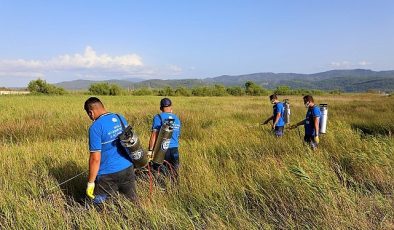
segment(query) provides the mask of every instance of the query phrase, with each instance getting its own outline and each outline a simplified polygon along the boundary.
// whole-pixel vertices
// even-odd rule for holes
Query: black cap
[[[161,99],[160,103],[160,107],[167,107],[172,105],[172,103],[170,99],[168,98],[164,98],[162,99]]]

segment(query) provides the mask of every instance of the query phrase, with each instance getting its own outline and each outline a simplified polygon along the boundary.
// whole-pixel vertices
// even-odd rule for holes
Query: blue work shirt
[[[160,115],[160,117],[158,114],[154,116],[153,121],[152,127],[152,131],[154,131],[159,132],[163,122],[167,119],[174,119],[173,132],[172,137],[170,141],[169,148],[179,147],[179,140],[181,125],[181,123],[179,119],[175,114],[171,113],[162,112]],[[161,116],[161,120],[160,118]]]
[[[127,159],[125,154],[121,152],[122,150],[120,144],[118,140],[118,136],[122,133],[123,129],[122,125],[117,115],[112,113],[107,113],[102,115],[97,119],[92,124],[89,129],[89,148],[90,152],[101,152],[101,158],[99,170],[97,175],[102,175],[106,174],[115,173],[132,166],[131,160]],[[123,116],[119,115],[121,118],[125,126],[127,127],[127,121]]]
[[[314,118],[318,117],[319,119],[321,115],[320,110],[320,108],[316,105],[311,108],[308,108],[304,125],[305,129],[305,135],[312,136],[316,136],[316,132],[314,122]]]
[[[273,122],[274,122],[278,113],[280,113],[281,114],[279,119],[277,123],[276,122],[276,127],[281,127],[285,125],[284,118],[284,106],[282,102],[280,102],[276,103],[273,107]]]

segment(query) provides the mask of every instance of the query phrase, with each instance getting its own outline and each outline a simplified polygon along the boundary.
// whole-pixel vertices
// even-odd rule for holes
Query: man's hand
[[[95,183],[93,182],[89,182],[88,181],[86,190],[86,194],[89,198],[93,199],[95,198],[94,193]]]
[[[152,150],[148,150],[147,153],[148,160],[151,161],[153,158],[153,154]]]
[[[314,139],[315,143],[319,144],[319,140],[320,142],[319,137],[320,136],[315,136]]]
[[[290,131],[292,129],[294,129],[298,127],[295,123],[294,125],[290,125],[289,127]]]

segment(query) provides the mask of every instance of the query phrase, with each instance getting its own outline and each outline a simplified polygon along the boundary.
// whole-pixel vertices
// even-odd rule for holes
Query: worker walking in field
[[[84,108],[89,117],[93,122],[89,129],[89,149],[90,153],[89,164],[89,171],[88,182],[86,192],[87,196],[92,199],[94,204],[101,204],[108,198],[114,195],[118,192],[122,194],[127,198],[135,202],[137,200],[136,196],[135,177],[133,164],[129,158],[125,155],[118,139],[119,134],[123,132],[122,123],[127,125],[127,121],[123,116],[107,112],[102,103],[97,97],[91,97],[84,103]]]
[[[305,131],[304,141],[310,145],[310,146],[313,150],[317,150],[317,149],[319,142],[319,125],[321,113],[319,107],[314,103],[314,99],[311,95],[307,95],[303,97],[303,100],[304,104],[307,109],[306,118],[303,120],[290,127],[292,129],[296,128],[301,125],[304,125]]]
[[[161,113],[154,116],[148,150],[148,157],[153,158],[152,163],[152,167],[155,171],[162,169],[163,172],[167,171],[173,174],[175,180],[178,181],[179,159],[179,139],[181,128],[181,124],[180,120],[177,115],[174,114],[172,108],[172,101],[168,98],[163,98],[160,102],[160,107]],[[167,167],[162,163],[166,163],[168,167]],[[166,131],[168,135],[164,135]]]
[[[268,124],[272,119],[273,123],[271,125],[275,135],[277,136],[275,137],[282,137],[284,134],[284,124],[285,126],[284,117],[284,107],[283,103],[279,101],[277,95],[274,94],[269,96],[269,101],[270,99],[271,104],[273,104],[273,115],[263,122],[263,124]]]

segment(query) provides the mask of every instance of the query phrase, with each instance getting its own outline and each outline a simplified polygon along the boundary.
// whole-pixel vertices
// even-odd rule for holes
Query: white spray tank
[[[291,123],[290,122],[290,113],[291,115],[290,106],[289,99],[284,99],[284,120],[285,124]]]
[[[326,104],[320,104],[319,107],[320,107],[321,117],[320,115],[319,130],[320,134],[324,134],[326,133],[328,117],[328,105]]]

